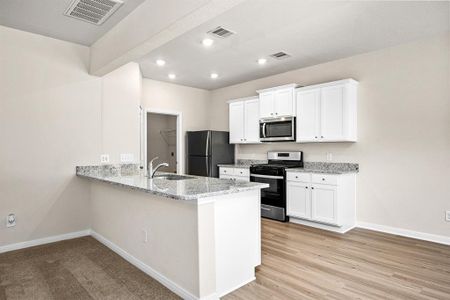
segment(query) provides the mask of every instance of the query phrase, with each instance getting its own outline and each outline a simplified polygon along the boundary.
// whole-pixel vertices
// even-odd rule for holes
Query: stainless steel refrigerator
[[[188,174],[209,177],[219,177],[219,172],[217,164],[230,164],[234,163],[234,145],[229,143],[229,132],[205,130],[207,131],[187,131],[187,146],[188,168]]]

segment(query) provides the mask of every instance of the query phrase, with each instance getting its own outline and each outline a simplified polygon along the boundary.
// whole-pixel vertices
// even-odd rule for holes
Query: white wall
[[[357,187],[357,216],[359,221],[441,235],[450,236],[450,223],[445,222],[444,211],[450,209],[450,106],[449,35],[444,35],[374,52],[309,67],[216,90],[212,92],[210,127],[217,130],[228,130],[228,107],[225,100],[254,95],[256,90],[289,83],[297,83],[307,85],[347,78],[354,78],[360,82],[358,94],[358,143],[301,144],[285,143],[258,145],[242,145],[237,148],[237,158],[265,158],[267,150],[304,150],[306,161],[325,161],[327,152],[332,152],[335,161],[360,163]]]
[[[139,162],[140,146],[140,107],[142,84],[142,78],[138,63],[129,63],[111,72],[103,77],[102,98],[102,113],[101,117],[102,125],[102,153],[106,153],[110,155],[110,161],[113,163],[120,163],[120,154],[124,154],[128,153],[133,154],[135,162]]]
[[[140,98],[140,74],[137,64],[127,65],[103,78],[88,75],[89,48],[70,43],[0,26],[0,148],[0,246],[90,228],[89,209],[89,189],[86,182],[74,176],[76,165],[98,164],[100,153],[110,152],[112,161],[117,161],[119,152],[139,154],[139,132],[135,125],[140,123],[136,111]],[[6,230],[5,217],[10,213],[17,214],[17,226]],[[116,131],[115,125],[120,126],[123,130]]]
[[[182,157],[185,160],[186,149],[185,136],[187,131],[204,130],[209,128],[210,114],[209,108],[210,104],[210,92],[205,90],[157,81],[143,78],[142,100],[141,104],[144,109],[152,109],[182,112],[182,139],[181,143]],[[183,167],[187,166],[185,161],[182,167],[182,172],[184,172]]]

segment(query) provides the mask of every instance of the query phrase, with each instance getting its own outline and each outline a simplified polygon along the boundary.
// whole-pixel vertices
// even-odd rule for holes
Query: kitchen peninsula
[[[136,164],[77,167],[77,176],[90,179],[90,191],[92,211],[92,235],[104,244],[185,299],[216,299],[255,279],[255,267],[261,264],[260,219],[260,189],[269,186],[265,184],[193,176],[161,175],[150,180],[140,172]]]

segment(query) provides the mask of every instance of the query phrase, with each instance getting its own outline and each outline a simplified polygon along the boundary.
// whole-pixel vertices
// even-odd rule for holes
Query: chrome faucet
[[[148,167],[148,176],[149,178],[153,178],[157,170],[162,167],[167,167],[170,165],[167,163],[163,163],[159,164],[155,167],[153,167],[153,161],[154,161],[160,157],[155,157],[149,162]]]

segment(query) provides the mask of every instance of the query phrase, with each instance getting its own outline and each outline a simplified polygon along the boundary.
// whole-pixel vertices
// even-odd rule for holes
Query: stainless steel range
[[[268,152],[268,164],[255,164],[250,167],[250,181],[255,182],[267,183],[271,187],[261,190],[261,216],[264,217],[281,221],[288,221],[288,217],[286,215],[286,168],[303,167],[303,153],[300,151],[296,152]]]

